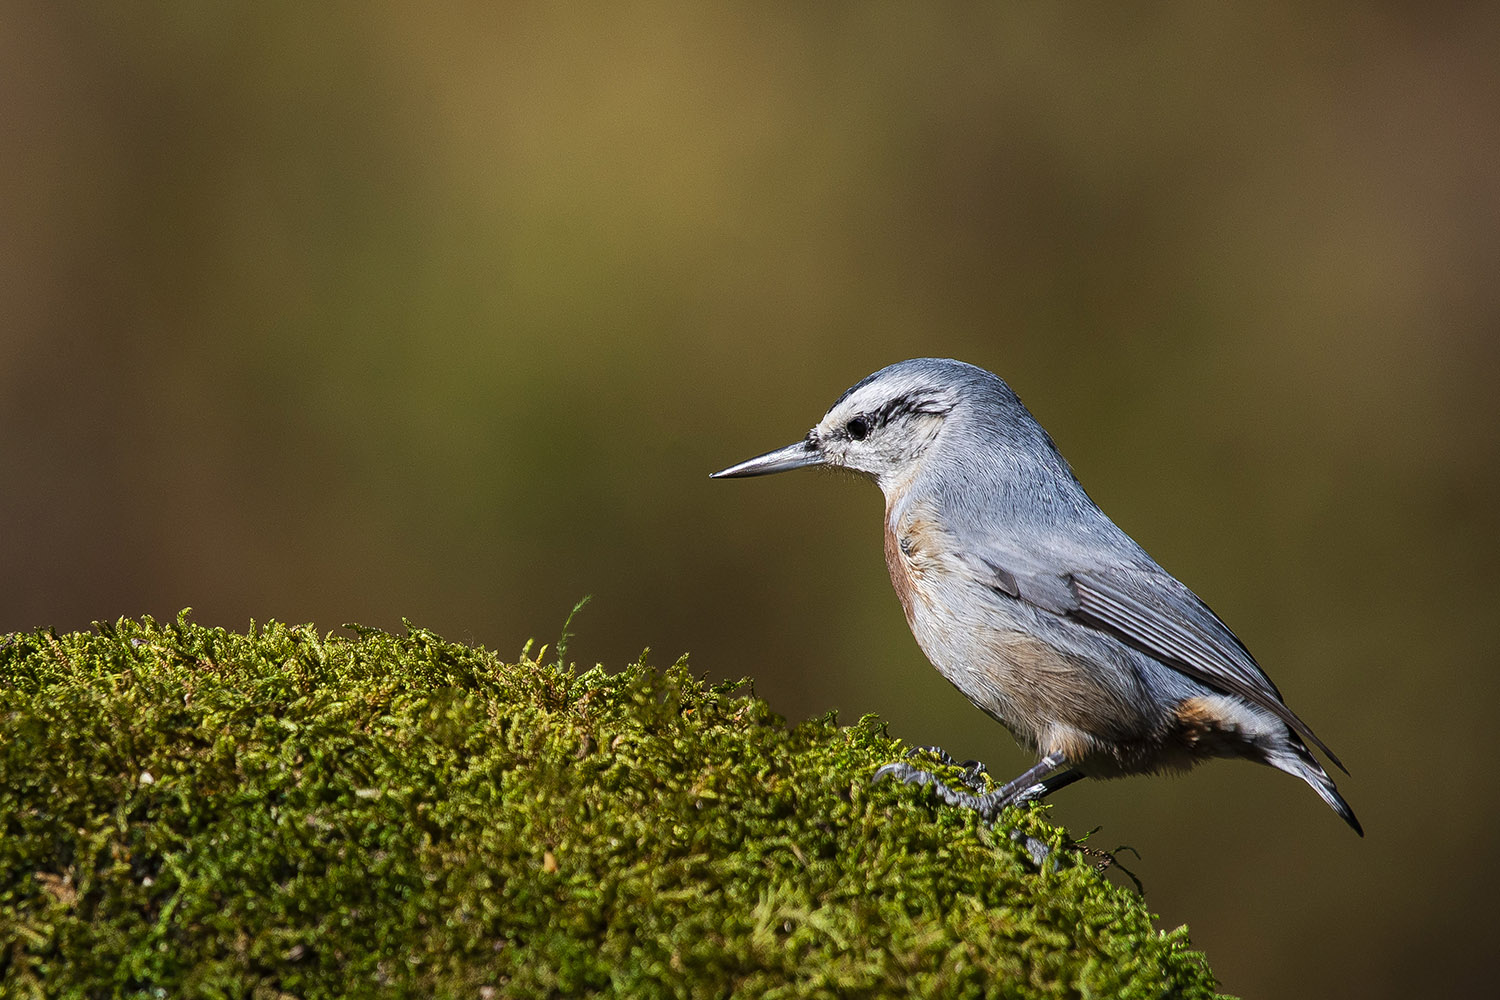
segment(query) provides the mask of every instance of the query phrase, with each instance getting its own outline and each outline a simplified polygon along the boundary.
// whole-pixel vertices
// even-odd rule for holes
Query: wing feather
[[[1335,754],[1283,702],[1279,692],[1238,639],[1208,606],[1176,579],[1160,570],[1131,569],[1068,574],[1079,602],[1072,616],[1088,625],[1110,631],[1142,651],[1212,688],[1240,697],[1278,717],[1302,737],[1320,748],[1338,768],[1345,769]]]
[[[1273,714],[1301,737],[1320,748],[1338,768],[1346,770],[1339,759],[1283,702],[1279,692],[1245,647],[1209,607],[1181,582],[1153,564],[1055,573],[1043,572],[1034,559],[1001,552],[993,545],[979,562],[987,573],[989,586],[1033,605],[1107,633],[1208,687],[1243,699]]]

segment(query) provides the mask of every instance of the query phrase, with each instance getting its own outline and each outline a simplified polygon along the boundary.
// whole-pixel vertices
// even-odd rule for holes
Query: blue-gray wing
[[[1035,606],[1108,633],[1158,661],[1211,688],[1243,699],[1277,716],[1303,738],[1322,749],[1336,766],[1345,769],[1335,754],[1283,703],[1279,692],[1242,643],[1201,599],[1174,577],[1153,564],[1041,573],[1034,560],[1003,555],[992,548],[981,561],[991,574],[990,586]]]

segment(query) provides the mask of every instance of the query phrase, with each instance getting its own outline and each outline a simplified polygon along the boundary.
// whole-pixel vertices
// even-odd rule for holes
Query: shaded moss
[[[1070,850],[1055,849],[1056,869],[1040,873],[1010,837],[901,785],[868,785],[871,772],[903,751],[871,718],[840,728],[830,717],[790,727],[735,684],[703,685],[680,663],[661,672],[639,662],[617,673],[572,670],[525,655],[515,664],[414,627],[400,637],[369,629],[350,639],[273,623],[238,635],[182,619],[169,623],[122,620],[89,633],[0,637],[0,979],[5,997],[698,996],[1212,997],[1214,980],[1182,929],[1158,933],[1136,895],[1111,883]],[[1065,837],[1029,812],[1006,817],[1058,849]]]

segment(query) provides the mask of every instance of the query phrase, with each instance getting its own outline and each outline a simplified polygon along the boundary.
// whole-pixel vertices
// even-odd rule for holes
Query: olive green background
[[[0,45],[0,631],[147,614],[242,628],[251,619],[399,627],[401,618],[514,655],[529,636],[550,642],[585,593],[569,657],[623,667],[646,646],[717,676],[747,676],[785,716],[882,714],[896,736],[984,759],[1003,777],[1027,763],[1010,739],[929,669],[908,633],[883,571],[878,491],[867,484],[814,474],[711,484],[708,472],[800,437],[842,389],[879,366],[914,355],[958,356],[1005,376],[1051,432],[1097,501],[1234,626],[1297,709],[1352,767],[1340,784],[1370,833],[1359,841],[1300,782],[1244,764],[1216,764],[1183,778],[1078,785],[1059,795],[1052,815],[1103,848],[1127,843],[1164,926],[1187,922],[1228,990],[1253,997],[1438,995],[1491,984],[1491,900],[1500,876],[1493,713],[1500,691],[1493,637],[1500,594],[1500,365],[1499,9],[1491,5],[933,5],[46,4],[9,2]]]

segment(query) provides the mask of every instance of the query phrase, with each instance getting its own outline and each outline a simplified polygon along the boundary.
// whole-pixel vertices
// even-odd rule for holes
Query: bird
[[[884,367],[845,390],[803,439],[711,474],[714,479],[752,477],[812,466],[846,470],[874,481],[885,497],[884,553],[891,581],[917,643],[934,668],[977,707],[1004,726],[1038,762],[1014,779],[991,789],[979,776],[983,765],[972,765],[960,790],[906,761],[884,765],[873,776],[929,786],[947,803],[968,807],[992,823],[1005,808],[1037,800],[1082,779],[1184,771],[1210,758],[1244,758],[1300,778],[1361,837],[1361,823],[1309,746],[1315,746],[1347,775],[1342,762],[1285,703],[1279,691],[1239,639],[1202,599],[1162,567],[1092,501],[1051,438],[1006,382],[983,368],[951,359],[917,358]]]

